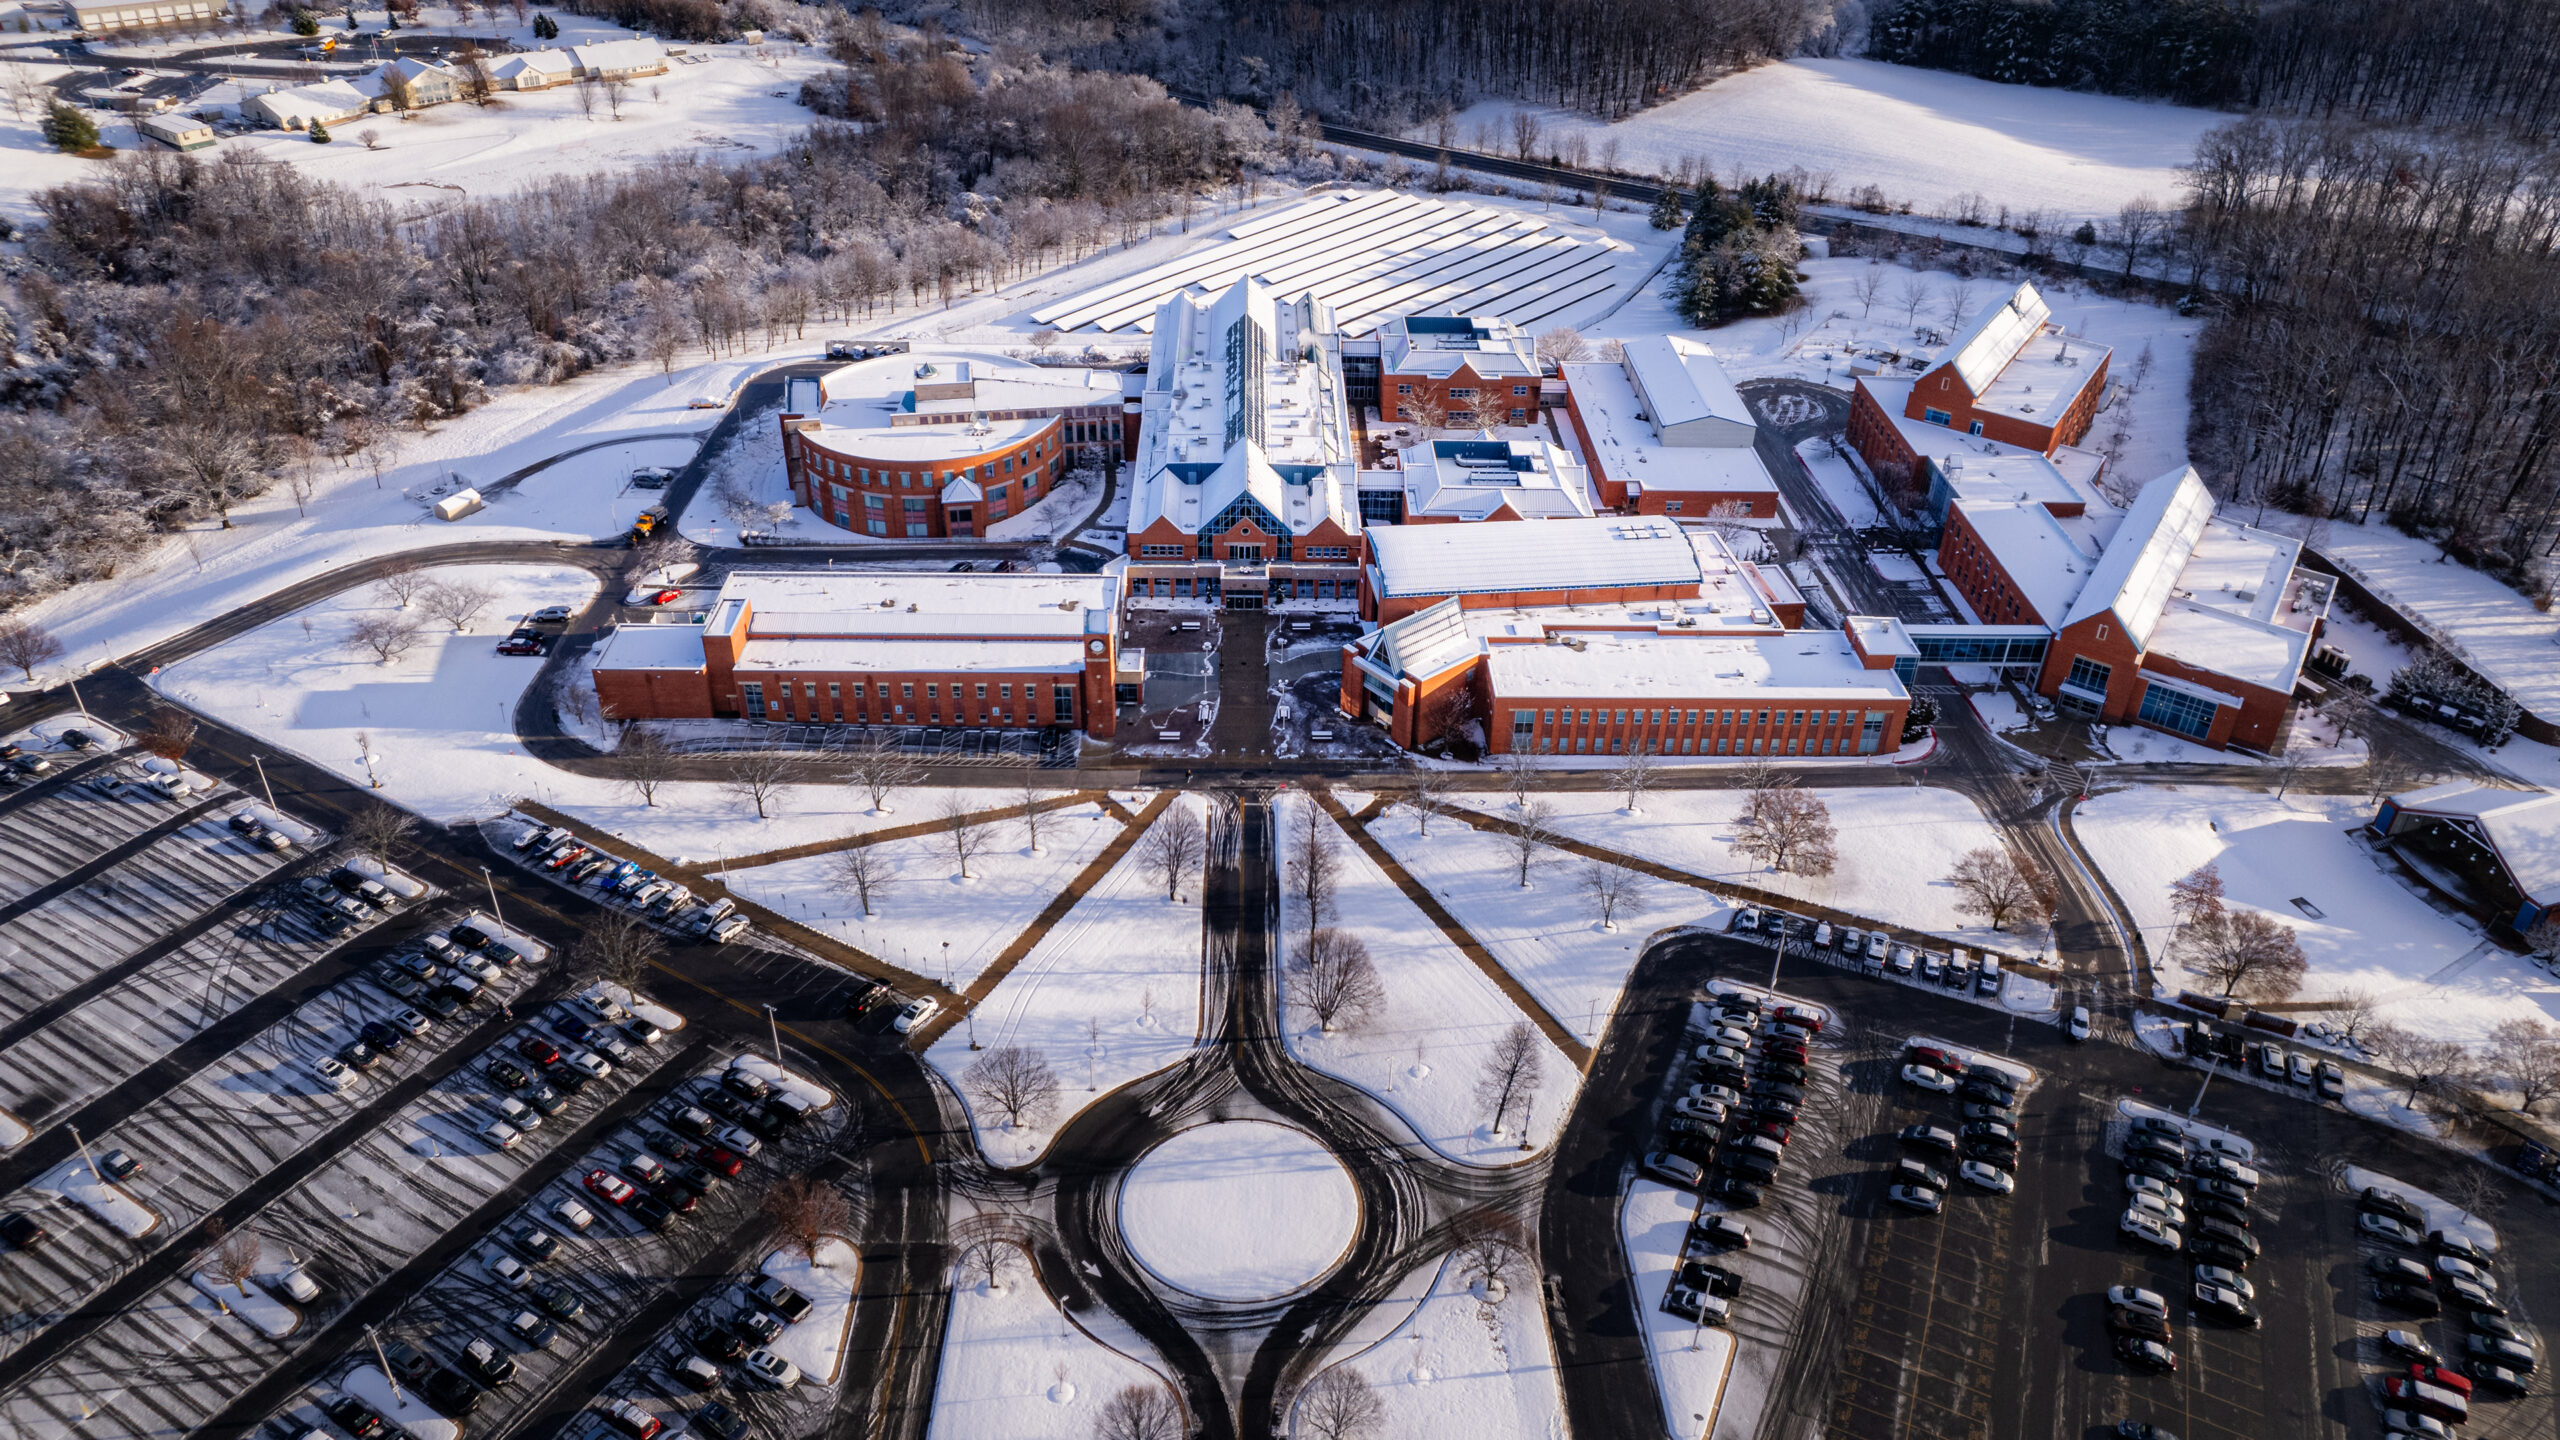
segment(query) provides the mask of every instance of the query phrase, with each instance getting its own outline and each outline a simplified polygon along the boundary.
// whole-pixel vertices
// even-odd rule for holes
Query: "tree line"
[[[2191,457],[2225,494],[2322,517],[2384,517],[2407,532],[2441,539],[2452,554],[2523,585],[2560,540],[2560,272],[2560,155],[2483,136],[2409,138],[2340,122],[2245,120],[2208,134],[2189,173],[2187,208],[2160,240],[2161,254],[2209,308],[2192,379]]]
[[[2560,119],[2560,9],[2536,0],[2456,0],[2416,7],[2397,0],[2282,0],[2257,6],[2239,0],[1893,0],[1870,19],[1867,49],[1872,58],[1957,71],[1993,80],[2170,98],[2184,103],[2401,124],[2504,128],[2520,135],[2548,133]]]
[[[846,67],[818,85],[864,126],[821,123],[774,155],[735,161],[679,153],[617,173],[559,173],[523,191],[427,208],[397,206],[235,150],[215,161],[153,149],[120,157],[87,179],[41,192],[26,262],[0,290],[12,357],[0,378],[0,606],[114,572],[160,531],[215,520],[284,479],[301,501],[330,465],[370,466],[378,483],[411,432],[468,412],[498,386],[555,383],[599,365],[641,359],[669,368],[689,349],[723,353],[804,336],[808,325],[936,300],[1136,238],[1214,187],[1284,163],[1280,141],[1247,110],[1186,108],[1143,77],[956,57],[948,43],[841,15],[830,41]]]

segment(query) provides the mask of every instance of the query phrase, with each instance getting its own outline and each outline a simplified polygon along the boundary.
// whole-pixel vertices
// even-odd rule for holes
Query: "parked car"
[[[1929,1214],[1938,1214],[1943,1208],[1942,1192],[1908,1184],[1898,1184],[1889,1187],[1887,1199],[1895,1205]]]
[[[893,1023],[893,1029],[900,1034],[910,1033],[930,1020],[941,1009],[938,1000],[926,995],[912,1000],[899,1012]]]

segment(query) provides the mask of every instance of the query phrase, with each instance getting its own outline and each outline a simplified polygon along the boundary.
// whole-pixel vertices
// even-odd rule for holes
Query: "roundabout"
[[[1243,1304],[1280,1300],[1316,1284],[1340,1264],[1359,1232],[1360,1202],[1352,1176],[1320,1142],[1303,1131],[1264,1120],[1214,1122],[1183,1131],[1148,1151],[1121,1181],[1117,1217],[1130,1252],[1154,1279],[1187,1295],[1216,1302]]]

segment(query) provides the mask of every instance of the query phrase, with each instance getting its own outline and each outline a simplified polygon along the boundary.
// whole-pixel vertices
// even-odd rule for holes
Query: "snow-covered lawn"
[[[765,1258],[760,1273],[779,1278],[811,1302],[810,1312],[788,1326],[770,1348],[799,1368],[807,1379],[818,1384],[834,1384],[840,1372],[859,1281],[860,1256],[846,1240],[830,1236],[820,1243],[815,1260],[787,1247]]]
[[[539,669],[539,660],[495,653],[509,620],[551,603],[581,603],[594,593],[594,576],[565,567],[481,565],[438,568],[433,579],[487,585],[496,596],[470,632],[458,634],[412,609],[407,617],[423,623],[415,646],[386,665],[348,648],[350,630],[364,619],[399,616],[398,605],[377,590],[360,591],[309,607],[180,662],[155,678],[164,694],[218,720],[259,736],[358,784],[374,783],[386,798],[441,821],[490,812],[494,797],[551,770],[531,760],[514,739],[512,713],[517,698]]]
[[[973,1039],[988,1050],[1008,1046],[1026,1047],[1048,1060],[1060,1081],[1059,1106],[1046,1123],[1015,1128],[973,1103],[970,1113],[981,1152],[992,1164],[1009,1167],[1032,1163],[1060,1129],[1100,1096],[1179,1061],[1195,1047],[1200,1028],[1202,923],[1197,886],[1186,886],[1183,900],[1170,902],[1135,846],[1034,947],[978,1005]],[[969,1026],[953,1026],[925,1056],[965,1097],[967,1068],[984,1052],[972,1052]],[[1173,802],[1201,812],[1202,797],[1185,795]]]
[[[1685,925],[1723,926],[1729,907],[1704,891],[1639,875],[1629,878],[1634,890],[1612,930],[1601,929],[1595,904],[1583,885],[1589,862],[1550,851],[1532,869],[1529,889],[1518,886],[1516,858],[1502,838],[1444,819],[1426,839],[1411,808],[1397,805],[1374,819],[1368,828],[1413,878],[1432,889],[1447,909],[1555,1019],[1587,1044],[1596,1044],[1624,983],[1649,936],[1666,927]]]
[[[1860,527],[1878,523],[1879,512],[1859,468],[1839,453],[1826,440],[1807,440],[1794,448],[1826,499],[1848,526]]]
[[[1952,790],[1910,786],[1816,790],[1838,827],[1838,861],[1833,875],[1817,877],[1775,872],[1731,849],[1744,796],[1737,790],[1656,791],[1644,797],[1641,815],[1626,816],[1615,793],[1571,792],[1547,797],[1557,810],[1557,827],[1570,837],[1707,878],[1743,884],[1969,945],[2016,949],[2020,937],[1981,926],[1956,911],[1957,893],[1946,878],[1968,850],[2001,847],[1999,834],[1968,798]],[[1488,800],[1481,808],[1498,818],[1508,801]]]
[[[2192,160],[2200,136],[2232,119],[2218,112],[2067,90],[1997,83],[1946,72],[1862,60],[1800,59],[1750,69],[1612,125],[1570,112],[1532,106],[1545,131],[1541,153],[1582,137],[1595,153],[1615,138],[1620,168],[1641,172],[1672,171],[1685,156],[1701,159],[1720,177],[1802,168],[1829,176],[1835,197],[1867,183],[1928,210],[1949,197],[1978,192],[2017,211],[2050,207],[2070,218],[2110,218],[2137,196],[2172,205],[2180,195],[2180,167]],[[1512,102],[1487,101],[1458,113],[1457,138],[1472,147],[1478,124],[1492,124],[1507,138]]]
[[[1232,1120],[1193,1126],[1147,1152],[1122,1180],[1117,1200],[1119,1222],[1132,1254],[1158,1280],[1194,1295],[1236,1302],[1268,1301],[1301,1290],[1334,1269],[1357,1234],[1361,1200],[1347,1170],[1317,1139],[1296,1128],[1264,1120]]]
[[[2439,912],[2347,833],[2370,816],[2361,799],[2296,793],[2283,799],[2221,788],[2144,787],[2104,794],[2078,807],[2072,823],[2083,844],[2133,913],[2163,989],[2204,988],[2176,960],[2169,886],[2208,862],[2218,865],[2230,905],[2264,912],[2293,930],[2310,964],[2298,999],[2312,1000],[2368,992],[2397,1024],[2449,1038],[2477,1041],[2504,1019],[2560,1016],[2560,982],[2484,939],[2469,920]]]
[[[1686,1230],[1698,1207],[1694,1197],[1649,1179],[1636,1178],[1619,1217],[1630,1274],[1630,1301],[1643,1334],[1669,1436],[1703,1436],[1714,1432],[1723,1391],[1733,1368],[1736,1342],[1731,1330],[1700,1325],[1661,1310],[1661,1301],[1679,1267]]]
[[[1454,1262],[1444,1262],[1420,1306],[1391,1334],[1341,1362],[1367,1380],[1384,1409],[1378,1434],[1404,1440],[1484,1440],[1497,1436],[1558,1436],[1567,1433],[1546,1321],[1527,1276],[1514,1277],[1500,1300],[1488,1303]],[[1315,1434],[1304,1421],[1302,1408],[1294,1435]]]
[[[1432,1148],[1462,1162],[1499,1166],[1528,1158],[1516,1133],[1494,1137],[1473,1091],[1491,1046],[1526,1016],[1344,835],[1334,925],[1360,937],[1375,963],[1386,1000],[1377,1013],[1355,1026],[1340,1025],[1328,1036],[1283,988],[1283,1038],[1297,1060],[1363,1088],[1403,1117]],[[1527,1137],[1533,1151],[1552,1143],[1580,1076],[1564,1054],[1540,1035],[1537,1047],[1545,1083],[1530,1113]],[[1285,854],[1306,799],[1288,792],[1274,800],[1274,824]],[[1307,930],[1299,907],[1284,889],[1280,940],[1285,953]]]
[[[1002,827],[992,848],[971,860],[966,881],[936,835],[887,840],[869,847],[889,875],[885,889],[876,881],[868,916],[852,888],[834,876],[837,857],[831,853],[725,873],[725,884],[735,893],[905,969],[965,990],[1123,828],[1099,805],[1088,803],[1048,813],[1042,826],[1040,851],[1029,850],[1018,827]]]
[[[1016,1253],[1008,1264],[1004,1286],[990,1294],[979,1277],[964,1267],[956,1276],[928,1430],[935,1440],[1020,1440],[1036,1436],[1081,1437],[1095,1432],[1097,1417],[1115,1394],[1128,1387],[1170,1388],[1154,1368],[1098,1341],[1062,1315],[1031,1273],[1027,1257]]]
[[[2377,518],[2362,525],[2330,521],[2313,540],[2317,550],[2498,684],[2528,711],[2547,718],[2560,716],[2560,634],[2560,613],[2538,611],[2529,598],[2494,577],[2447,559],[2435,542],[2407,536]],[[2377,653],[2378,663],[2359,664],[2382,687],[2396,656]],[[2277,528],[2300,534],[2303,523],[2286,516]]]
[[[746,856],[934,821],[944,791],[904,788],[891,794],[887,811],[874,811],[867,792],[845,784],[801,784],[782,787],[759,818],[751,801],[713,782],[677,782],[659,789],[655,805],[645,804],[624,784],[582,778],[542,766],[527,794],[609,834],[621,836],[662,856],[708,867]],[[973,812],[1018,812],[1019,792],[1000,790],[965,790]],[[1043,798],[1055,798],[1066,791],[1041,791]]]

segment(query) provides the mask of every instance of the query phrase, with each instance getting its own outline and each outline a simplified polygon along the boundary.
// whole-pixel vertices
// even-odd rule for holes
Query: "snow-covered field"
[[[1432,1148],[1464,1162],[1500,1166],[1527,1158],[1517,1135],[1492,1136],[1473,1090],[1490,1046],[1525,1016],[1345,835],[1334,924],[1362,938],[1375,962],[1387,1000],[1367,1022],[1322,1034],[1303,1008],[1284,998],[1284,1038],[1296,1059],[1363,1088],[1406,1120]],[[1527,1138],[1534,1151],[1553,1142],[1580,1075],[1564,1054],[1541,1036],[1537,1044],[1545,1083],[1530,1113]],[[1285,851],[1305,798],[1288,792],[1274,801],[1274,826]],[[1284,889],[1281,930],[1285,946],[1304,936],[1306,922]]]
[[[358,591],[281,618],[179,663],[155,678],[162,693],[211,717],[275,743],[358,784],[373,784],[389,799],[441,821],[489,813],[529,771],[552,773],[526,755],[514,739],[513,706],[541,662],[495,653],[509,620],[551,603],[580,604],[593,595],[596,581],[584,570],[561,567],[488,565],[438,568],[436,580],[487,585],[496,595],[469,633],[426,620],[414,648],[387,664],[348,649],[351,628],[364,618],[399,615],[397,604],[377,591]]]
[[[2314,540],[2317,550],[2497,683],[2527,710],[2545,718],[2560,717],[2560,614],[2537,610],[2529,598],[2491,576],[2447,559],[2434,542],[2405,535],[2378,519],[2360,525],[2331,521]],[[2389,670],[2363,665],[2380,686],[2389,679]],[[2280,527],[2299,534],[2301,523],[2295,520]]]
[[[2232,118],[2218,112],[2071,91],[1991,82],[1947,72],[1860,60],[1798,59],[1747,70],[1612,125],[1570,112],[1531,106],[1545,133],[1541,153],[1580,137],[1597,157],[1610,140],[1618,141],[1621,169],[1669,172],[1685,157],[1697,157],[1725,179],[1798,167],[1831,176],[1834,196],[1869,183],[1928,212],[1949,197],[1978,192],[2017,211],[2048,208],[2074,218],[2108,218],[2139,196],[2170,205],[2180,196],[2179,167],[2192,160],[2199,137]],[[1508,150],[1511,102],[1486,101],[1459,113],[1456,138],[1471,147],[1479,124],[1497,127],[1496,148]]]
[[[1121,1180],[1117,1202],[1119,1223],[1131,1253],[1157,1280],[1191,1294],[1232,1302],[1258,1302],[1296,1293],[1331,1271],[1347,1251],[1359,1228],[1360,1197],[1346,1169],[1319,1140],[1295,1128],[1262,1119],[1210,1122],[1181,1131],[1143,1156]]]
[[[1700,1325],[1663,1311],[1659,1304],[1679,1267],[1686,1230],[1698,1207],[1695,1197],[1641,1177],[1633,1182],[1620,1217],[1630,1276],[1630,1302],[1643,1333],[1668,1434],[1682,1436],[1714,1434],[1723,1392],[1734,1362],[1737,1341],[1729,1329]]]
[[[869,916],[852,887],[836,877],[837,855],[825,854],[724,874],[732,892],[903,968],[965,990],[1123,828],[1096,803],[1048,812],[1041,829],[1041,850],[1032,851],[1014,821],[997,825],[990,848],[971,861],[966,881],[937,834],[884,840],[869,847],[888,868],[889,883],[874,890]],[[983,792],[961,792],[974,809],[985,801]]]
[[[1378,1434],[1404,1440],[1483,1440],[1495,1436],[1542,1437],[1566,1434],[1547,1325],[1528,1276],[1514,1275],[1498,1301],[1487,1301],[1454,1261],[1442,1263],[1426,1297],[1400,1327],[1358,1354],[1339,1361],[1364,1378],[1384,1409]],[[1296,1436],[1316,1433],[1301,1419]]]
[[[1128,1387],[1170,1388],[1152,1366],[1102,1343],[1067,1320],[1032,1275],[1027,1257],[1017,1252],[1010,1258],[1004,1285],[991,1293],[966,1267],[956,1274],[929,1427],[934,1440],[1020,1440],[1036,1436],[1079,1437],[1097,1432],[1097,1417],[1116,1394]]]
[[[973,1106],[971,1116],[981,1153],[998,1166],[1028,1165],[1085,1106],[1131,1081],[1175,1063],[1194,1049],[1200,1031],[1202,923],[1197,886],[1186,886],[1183,900],[1170,901],[1134,846],[977,1006],[975,1029],[955,1025],[925,1055],[965,1097],[967,1069],[979,1055],[971,1046],[1029,1048],[1052,1064],[1061,1083],[1058,1110],[1046,1123],[1015,1128]],[[1173,803],[1204,809],[1201,797],[1185,795]]]
[[[2203,988],[2178,965],[2169,941],[2173,931],[2169,886],[2208,861],[2218,865],[2230,904],[2263,912],[2293,929],[2310,964],[2299,999],[2321,999],[2355,991],[2370,993],[2394,1023],[2449,1038],[2477,1041],[2502,1020],[2560,1016],[2560,983],[2484,939],[2469,921],[2436,911],[2347,833],[2370,815],[2358,798],[2295,794],[2285,798],[2221,789],[2143,788],[2101,795],[2077,808],[2073,824],[2082,843],[2124,900],[2143,936],[2163,988]]]
[[[831,1236],[820,1242],[814,1259],[788,1247],[766,1257],[760,1272],[778,1278],[812,1302],[810,1312],[788,1326],[771,1348],[798,1367],[808,1379],[821,1384],[834,1384],[840,1373],[859,1281],[860,1259],[852,1244]]]
[[[1655,791],[1644,798],[1642,815],[1624,815],[1615,794],[1585,792],[1552,794],[1559,829],[1571,837],[1708,878],[1744,884],[1970,945],[2014,948],[2020,937],[1993,931],[1956,912],[1957,891],[1945,879],[1968,850],[2000,847],[1999,835],[1968,798],[1954,791],[1917,786],[1817,790],[1838,829],[1838,864],[1828,877],[1776,873],[1731,849],[1743,796],[1738,790]],[[1499,814],[1499,801],[1490,803],[1486,812]]]
[[[1586,1043],[1594,1045],[1648,936],[1668,926],[1703,925],[1721,929],[1729,906],[1701,890],[1641,876],[1632,877],[1633,891],[1611,931],[1600,928],[1596,906],[1582,885],[1588,862],[1551,851],[1531,871],[1531,886],[1524,891],[1516,881],[1516,859],[1502,839],[1444,819],[1428,839],[1421,835],[1412,809],[1397,805],[1371,822],[1369,830],[1416,880],[1428,886],[1459,921],[1560,1023]]]

